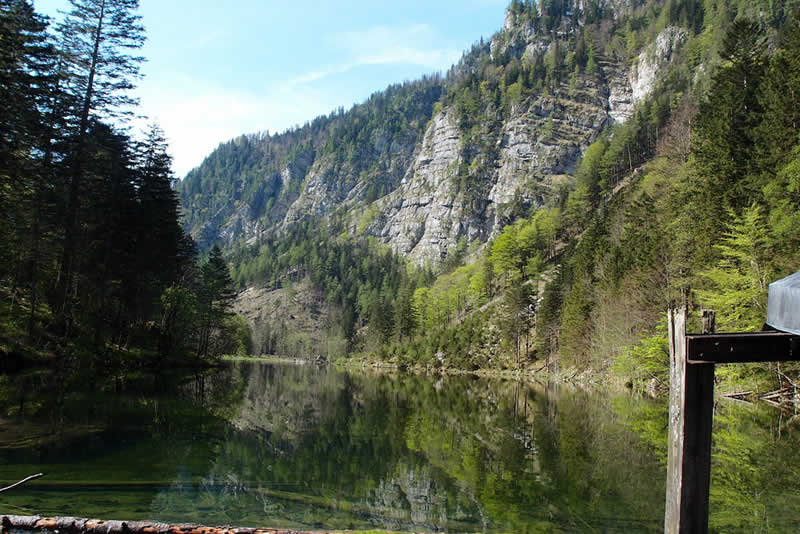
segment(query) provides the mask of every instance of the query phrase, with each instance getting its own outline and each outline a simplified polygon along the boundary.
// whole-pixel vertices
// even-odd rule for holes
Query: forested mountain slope
[[[436,76],[388,88],[347,111],[341,109],[283,134],[243,136],[222,145],[182,181],[180,188],[188,229],[203,247],[221,238],[228,244],[285,229],[300,220],[346,210],[351,214],[350,227],[375,236],[420,263],[427,260],[437,263],[462,239],[485,242],[504,226],[532,206],[540,206],[568,181],[585,149],[606,127],[630,118],[634,104],[648,95],[687,36],[686,30],[662,25],[657,42],[643,51],[641,44],[655,40],[656,35],[640,35],[633,29],[624,44],[613,21],[636,10],[622,2],[597,2],[586,11],[571,2],[548,2],[538,8],[532,3],[514,3],[508,10],[505,27],[487,42],[477,43],[445,77]]]
[[[488,41],[476,44],[444,78],[434,77],[377,94],[366,103],[277,136],[243,138],[224,145],[185,180],[181,190],[191,231],[210,242],[224,237],[239,285],[285,286],[306,278],[324,294],[328,304],[329,357],[355,353],[396,363],[477,368],[566,368],[607,372],[613,368],[633,382],[657,386],[667,363],[663,313],[672,300],[717,308],[724,329],[760,328],[768,282],[798,267],[799,201],[795,168],[800,85],[800,39],[789,3],[677,0],[619,2],[511,2],[504,28]],[[332,124],[352,134],[335,134],[342,142],[321,144]],[[225,173],[232,159],[222,154],[237,154],[245,173]],[[211,187],[235,192],[231,200],[202,193]],[[392,108],[392,129],[373,121]],[[415,91],[431,98],[411,106],[406,98]],[[248,191],[269,190],[257,203]],[[394,142],[397,123],[407,143]],[[223,178],[198,184],[213,171]],[[253,170],[259,165],[273,169],[266,176]]]

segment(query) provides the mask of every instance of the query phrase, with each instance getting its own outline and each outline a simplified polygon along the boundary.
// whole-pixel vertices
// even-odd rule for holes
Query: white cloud
[[[392,64],[404,63],[420,65],[433,69],[446,69],[461,56],[461,51],[437,46],[439,39],[436,31],[428,24],[417,24],[403,27],[374,26],[365,30],[344,32],[335,35],[334,40],[336,44],[349,51],[355,56],[353,63],[357,65]]]
[[[404,27],[374,26],[365,30],[342,32],[329,36],[330,44],[343,50],[349,59],[343,63],[322,69],[311,71],[287,81],[283,86],[287,91],[303,85],[319,81],[330,76],[342,74],[362,66],[379,65],[396,65],[401,64],[422,66],[432,71],[445,70],[458,61],[462,54],[460,50],[436,47],[437,35],[429,25],[419,24]]]
[[[279,132],[329,112],[339,106],[347,106],[358,99],[358,95],[349,95],[342,101],[343,96],[332,94],[325,89],[324,79],[365,66],[380,65],[417,65],[431,71],[448,69],[461,55],[461,51],[435,46],[437,36],[430,26],[421,24],[402,27],[375,26],[363,31],[342,32],[331,36],[331,44],[344,52],[341,63],[313,70],[289,80],[267,87],[261,92],[226,87],[226,80],[212,81],[188,78],[164,80],[148,77],[143,80],[137,92],[141,100],[141,110],[148,116],[139,126],[155,121],[161,126],[167,136],[174,159],[173,166],[176,176],[183,178],[189,170],[197,166],[221,143],[242,134],[268,130]],[[207,39],[215,39],[218,35],[209,35]]]
[[[141,127],[151,122],[157,122],[166,134],[174,160],[173,168],[177,177],[183,178],[187,172],[198,165],[221,143],[242,134],[263,131],[268,128],[272,131],[281,131],[328,112],[335,107],[335,103],[329,102],[324,94],[308,90],[287,91],[280,89],[260,95],[245,91],[209,85],[195,80],[184,80],[181,84],[170,87],[150,87],[143,83],[139,92],[143,111],[148,118],[136,125]]]
[[[333,44],[357,52],[363,50],[384,49],[406,44],[410,42],[418,42],[432,44],[436,39],[436,33],[428,24],[415,24],[410,26],[399,27],[380,25],[373,26],[364,30],[356,30],[336,33],[332,36]]]

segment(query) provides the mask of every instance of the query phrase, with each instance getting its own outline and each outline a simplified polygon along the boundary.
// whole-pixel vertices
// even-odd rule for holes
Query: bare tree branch
[[[31,480],[44,476],[44,473],[38,473],[27,477],[9,486],[0,489],[0,493],[7,491],[25,483]]]

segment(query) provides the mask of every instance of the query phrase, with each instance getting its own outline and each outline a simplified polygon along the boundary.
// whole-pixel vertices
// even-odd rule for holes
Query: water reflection
[[[72,515],[185,522],[334,529],[379,527],[392,530],[555,532],[654,532],[662,530],[665,470],[666,405],[627,396],[610,397],[580,390],[465,377],[367,376],[311,366],[235,363],[214,376],[130,380],[101,394],[32,387],[30,378],[24,387],[0,377],[0,446],[1,478],[9,481],[43,469],[48,475],[42,482],[1,498],[0,507]],[[797,503],[799,462],[792,453],[798,437],[792,424],[782,426],[779,439],[773,411],[725,405],[717,407],[711,525],[719,531],[789,531],[797,517],[783,508]],[[21,427],[20,438],[6,439],[6,430]],[[59,439],[41,438],[54,430]]]

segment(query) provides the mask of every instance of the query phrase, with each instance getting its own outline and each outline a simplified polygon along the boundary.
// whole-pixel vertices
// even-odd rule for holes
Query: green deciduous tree
[[[701,273],[708,283],[708,288],[697,292],[704,306],[716,310],[718,329],[725,331],[743,331],[760,329],[766,317],[766,306],[767,288],[772,276],[770,261],[770,242],[768,230],[760,207],[754,204],[739,214],[731,211],[728,218],[730,222],[722,240],[716,247],[721,257],[719,264]]]

